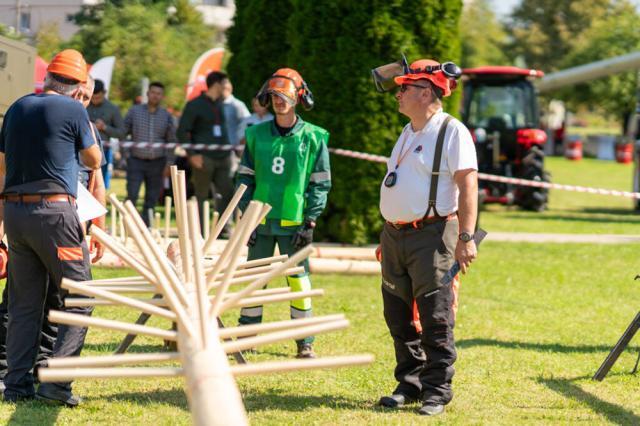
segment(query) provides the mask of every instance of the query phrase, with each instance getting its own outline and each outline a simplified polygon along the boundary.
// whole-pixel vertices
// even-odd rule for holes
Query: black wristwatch
[[[474,234],[471,234],[467,232],[463,232],[459,234],[459,240],[464,242],[467,243],[473,240],[474,236]]]

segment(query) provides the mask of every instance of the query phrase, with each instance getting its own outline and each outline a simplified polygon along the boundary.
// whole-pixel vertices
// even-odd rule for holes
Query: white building
[[[58,25],[61,37],[68,40],[78,29],[73,23],[68,21],[68,16],[77,13],[83,5],[95,5],[103,0],[0,0],[0,24],[16,29],[26,36],[30,37],[36,34],[41,25],[55,21]],[[232,24],[232,20],[235,13],[235,0],[191,0],[192,4],[200,11],[206,24],[215,28],[219,31],[220,39],[224,40],[224,33]]]

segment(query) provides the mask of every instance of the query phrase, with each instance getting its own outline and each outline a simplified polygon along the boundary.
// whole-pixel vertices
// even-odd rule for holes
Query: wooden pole
[[[91,297],[97,297],[128,306],[132,308],[137,309],[149,314],[155,315],[174,321],[176,320],[176,315],[170,311],[132,298],[119,295],[111,292],[81,284],[65,278],[63,278],[61,284],[63,288]]]
[[[168,244],[170,240],[171,216],[172,200],[170,196],[165,196],[165,225],[164,232],[165,244]]]
[[[158,285],[173,311],[177,317],[177,323],[184,328],[188,335],[194,338],[197,336],[192,324],[189,321],[187,313],[180,300],[172,288],[167,277],[163,274],[154,258],[149,247],[145,245],[145,241],[130,216],[124,216],[127,226],[132,231],[132,236],[136,241],[139,247],[154,273],[158,279]],[[65,305],[67,304],[66,300]]]
[[[298,371],[310,369],[333,368],[354,366],[371,364],[374,360],[374,355],[365,355],[341,356],[314,359],[295,360],[283,361],[275,361],[237,365],[231,366],[231,371],[235,377],[250,376],[250,375],[278,373]]]
[[[111,213],[110,232],[111,236],[115,238],[116,236],[116,230],[117,222],[116,209],[114,205],[112,203],[111,208]]]
[[[223,312],[231,307],[241,299],[250,295],[255,290],[264,286],[272,279],[280,275],[291,266],[296,265],[308,256],[308,255],[314,248],[310,245],[295,253],[292,257],[249,285],[244,289],[237,293],[234,297],[230,298],[223,303],[220,309]]]
[[[179,377],[184,375],[183,369],[174,367],[148,368],[134,368],[56,368],[42,368],[38,370],[38,375],[41,382],[63,382],[81,379],[106,379],[129,378],[171,377]]]
[[[237,206],[242,196],[248,187],[242,183],[237,189],[233,197],[229,203],[227,207],[217,222],[217,226],[211,234],[205,244],[203,251],[206,254],[209,250],[222,231],[227,222],[231,216],[234,210]]]
[[[114,330],[134,334],[141,334],[173,341],[177,341],[177,331],[165,330],[153,327],[138,325],[119,321],[93,317],[77,314],[72,314],[60,311],[49,311],[49,322],[87,327],[93,326],[100,328]]]
[[[204,232],[204,233],[203,237],[205,241],[209,238],[210,234],[210,204],[208,200],[203,201],[203,209],[202,228]]]
[[[190,247],[187,240],[188,234],[187,224],[186,191],[184,193],[182,188],[186,188],[185,175],[183,171],[178,171],[176,175],[176,185],[173,189],[177,188],[179,196],[175,198],[176,214],[176,219],[177,223],[180,249],[180,254],[182,262],[182,268],[183,278],[185,282],[191,282],[192,279],[190,263],[191,253]]]
[[[207,348],[210,344],[208,329],[208,309],[210,302],[207,297],[207,292],[204,272],[201,261],[202,255],[202,248],[198,240],[197,235],[200,231],[197,227],[199,227],[198,220],[198,207],[197,202],[188,202],[188,224],[193,255],[193,265],[195,278],[198,313],[199,320],[202,336],[203,347]]]
[[[307,318],[294,319],[282,321],[240,326],[236,327],[228,327],[220,330],[220,336],[222,339],[242,337],[294,328],[298,327],[302,327],[313,324],[317,324],[336,321],[345,319],[344,314],[333,314],[335,315],[330,315]]]
[[[176,352],[167,352],[163,353],[124,354],[115,355],[82,357],[50,358],[47,362],[48,368],[75,368],[98,367],[132,364],[151,363],[157,363],[175,361],[180,361],[180,354]]]
[[[280,331],[252,337],[248,337],[234,341],[224,342],[222,346],[226,353],[232,353],[273,343],[285,340],[301,339],[310,336],[345,328],[349,326],[349,320],[340,320],[336,321],[328,322],[288,330]]]
[[[284,294],[276,294],[265,296],[253,297],[249,297],[239,300],[233,304],[230,304],[229,308],[237,308],[254,306],[258,306],[263,304],[267,304],[300,299],[309,297],[324,296],[324,289],[316,289],[305,291],[291,292]]]

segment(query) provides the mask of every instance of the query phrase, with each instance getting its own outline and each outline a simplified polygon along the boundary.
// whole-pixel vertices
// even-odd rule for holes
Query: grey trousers
[[[89,254],[80,223],[74,206],[67,202],[53,202],[43,201],[38,203],[5,203],[5,226],[9,242],[8,287],[8,323],[6,348],[8,369],[4,380],[6,396],[29,396],[35,394],[34,379],[32,374],[40,344],[42,323],[46,308],[63,310],[72,313],[90,315],[93,308],[64,308],[64,299],[67,292],[60,287],[63,277],[79,281],[90,280]],[[86,334],[87,328],[64,325],[59,325],[52,357],[76,356],[80,354]],[[41,385],[56,387],[71,393],[71,382]]]
[[[203,167],[199,169],[192,168],[192,174],[195,194],[199,204],[200,208],[201,219],[200,223],[203,224],[202,215],[202,208],[203,202],[209,198],[209,191],[213,194],[215,210],[221,214],[227,207],[233,195],[234,189],[234,185],[233,180],[235,172],[235,163],[232,152],[224,158],[213,158],[203,154]]]
[[[156,205],[163,189],[163,174],[166,164],[166,157],[152,160],[146,160],[130,157],[127,161],[127,198],[135,205],[137,201],[142,184],[144,183],[145,187],[145,194],[144,203],[141,216],[146,225],[150,226],[149,210],[153,216],[154,208]]]

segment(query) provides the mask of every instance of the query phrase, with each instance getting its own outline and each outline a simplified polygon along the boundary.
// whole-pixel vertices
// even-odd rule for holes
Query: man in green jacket
[[[240,207],[243,211],[252,199],[267,203],[273,207],[265,221],[259,225],[249,241],[249,260],[273,256],[276,243],[281,254],[291,255],[312,242],[313,231],[318,217],[326,206],[327,196],[331,186],[329,155],[327,146],[329,134],[326,130],[302,120],[294,111],[299,102],[306,109],[313,107],[313,96],[299,73],[293,69],[283,68],[276,71],[263,86],[257,96],[263,107],[272,104],[276,119],[249,127],[246,131],[246,146],[238,172],[238,184],[244,184],[248,187],[241,200]],[[308,261],[304,261],[304,274],[286,277],[292,291],[305,291],[311,289]],[[291,319],[312,317],[311,298],[303,298],[291,302]],[[256,324],[262,321],[263,306],[254,306],[241,309],[240,324]],[[315,354],[312,345],[314,338],[310,336],[297,342],[297,358],[314,358]]]

